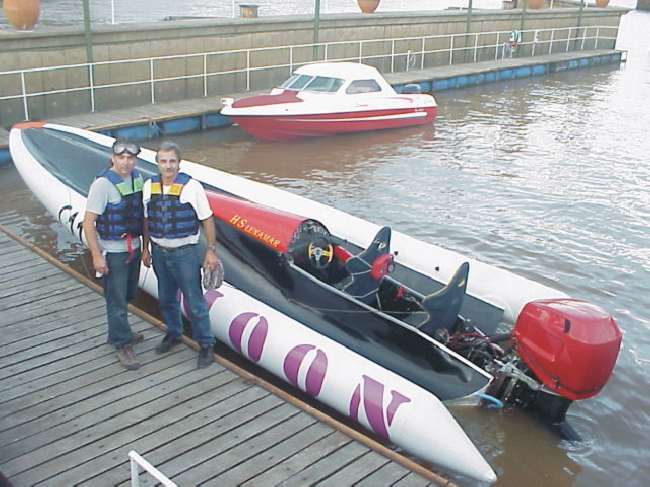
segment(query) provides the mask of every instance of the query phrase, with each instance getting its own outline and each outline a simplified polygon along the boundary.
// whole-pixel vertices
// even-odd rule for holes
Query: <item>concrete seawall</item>
[[[150,104],[153,96],[157,103],[193,98],[268,88],[287,77],[289,66],[324,58],[324,47],[316,51],[309,46],[293,49],[290,56],[281,46],[307,44],[313,41],[313,19],[309,16],[284,16],[263,18],[164,22],[138,25],[136,30],[132,24],[98,26],[93,32],[93,54],[95,62],[143,59],[126,63],[95,65],[92,71],[92,82],[95,86],[136,83],[128,86],[108,87],[97,90],[92,100],[86,88],[91,83],[89,66],[26,74],[24,81],[27,94],[76,88],[80,91],[30,97],[27,101],[30,119],[57,117],[91,111],[93,103],[96,111]],[[351,58],[375,65],[383,72],[404,72],[409,61],[424,68],[449,64],[450,35],[462,34],[452,40],[454,48],[479,45],[477,62],[495,58],[495,45],[508,41],[503,35],[463,36],[467,28],[467,14],[459,11],[425,11],[375,14],[371,16],[356,14],[323,15],[320,24],[319,42],[350,42],[329,46],[328,58]],[[620,18],[628,9],[618,8],[596,9],[559,8],[526,12],[522,22],[522,10],[476,10],[472,16],[469,33],[536,29],[569,28],[554,38],[553,52],[576,47],[566,37],[581,37],[588,26],[611,26],[608,37],[616,37]],[[4,71],[86,63],[83,30],[76,28],[51,29],[30,33],[0,32],[0,65]],[[26,117],[22,98],[0,101],[0,126],[8,127]],[[4,96],[20,95],[23,91],[20,74],[0,75],[0,93]],[[203,77],[202,72],[217,73],[279,64],[286,66],[255,71],[248,77],[242,72]],[[517,57],[532,56],[532,32],[525,32]],[[387,39],[425,36],[443,36],[426,40],[425,51],[439,51],[420,56],[422,40],[408,40],[391,43]],[[274,47],[247,55],[246,51],[206,56],[186,57],[192,54],[260,48]],[[585,49],[613,49],[615,41],[601,41],[597,47],[592,39],[580,46]],[[468,62],[468,52],[460,51],[455,54],[452,64]],[[541,30],[537,40],[543,44],[549,42],[550,32]],[[170,55],[186,56],[152,62],[145,58]],[[413,52],[411,57],[405,54],[390,63],[391,50],[401,53]],[[148,82],[152,75],[157,80],[195,76],[190,78]],[[377,40],[365,43],[361,54],[358,43],[362,40]]]

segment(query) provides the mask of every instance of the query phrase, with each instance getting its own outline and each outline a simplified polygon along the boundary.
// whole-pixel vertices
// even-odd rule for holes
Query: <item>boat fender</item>
[[[371,266],[371,276],[375,281],[379,281],[386,275],[391,273],[394,269],[394,256],[391,254],[383,254],[375,259]]]

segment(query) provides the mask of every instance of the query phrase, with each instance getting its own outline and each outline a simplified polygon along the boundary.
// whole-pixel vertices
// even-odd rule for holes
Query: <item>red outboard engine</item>
[[[612,317],[599,307],[582,301],[571,299],[554,299],[531,302],[527,304],[522,311],[515,325],[513,336],[517,353],[535,375],[549,390],[570,400],[584,399],[595,395],[602,389],[611,375],[618,356],[622,338],[620,330]]]

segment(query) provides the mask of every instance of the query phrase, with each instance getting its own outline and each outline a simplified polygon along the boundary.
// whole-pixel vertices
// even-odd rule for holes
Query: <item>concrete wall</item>
[[[313,20],[308,15],[249,19],[161,22],[140,25],[136,30],[132,24],[98,26],[93,32],[93,53],[95,62],[135,59],[311,43],[313,39]],[[339,14],[322,16],[320,26],[319,42],[351,41],[347,45],[328,46],[328,58],[339,57],[359,58],[359,40],[379,40],[364,43],[361,61],[374,65],[384,72],[406,70],[407,53],[411,49],[411,69],[419,69],[422,63],[421,40],[395,42],[395,52],[403,53],[392,66],[389,57],[393,44],[383,39],[458,34],[466,32],[467,13],[456,11],[373,14]],[[246,91],[246,75],[240,72],[202,78],[204,61],[209,74],[246,68],[246,52],[181,58],[156,61],[153,67],[155,80],[197,74],[195,79],[162,81],[155,84],[154,94],[156,102],[202,97],[207,82],[208,97]],[[23,33],[0,31],[0,70],[7,71],[38,67],[83,63],[86,59],[83,30],[68,28]],[[93,70],[94,85],[104,85],[140,81],[144,83],[126,87],[112,87],[96,90],[95,107],[99,110],[149,104],[151,100],[150,61],[133,61],[109,65],[96,65]],[[573,27],[578,23],[578,8],[527,11],[522,25],[522,9],[474,11],[469,32],[484,32]],[[91,100],[87,89],[71,94],[51,94],[29,98],[29,119],[48,118],[90,111]],[[90,69],[82,67],[26,74],[25,81],[27,93],[88,86]],[[615,38],[621,17],[627,8],[589,9],[582,12],[581,26],[608,25],[616,27],[610,35]],[[284,80],[290,71],[287,66],[250,73],[250,89],[265,89]],[[276,48],[250,54],[250,65],[256,67],[289,63],[288,49]],[[6,127],[24,118],[22,99],[0,101],[0,126]],[[508,41],[504,36],[484,35],[479,37],[477,60],[495,59],[495,48],[487,46]],[[454,39],[454,48],[470,46],[471,50],[454,52],[453,64],[473,61],[475,36],[461,36]],[[0,96],[21,94],[20,75],[0,75]],[[293,50],[293,65],[324,57],[324,47],[315,52],[310,46]],[[449,63],[449,52],[425,54],[424,67]],[[425,51],[446,50],[450,44],[450,37],[426,40]],[[562,36],[556,36],[553,51],[567,49],[559,41]],[[532,48],[523,45],[517,55],[532,55]],[[599,44],[598,48],[614,48],[614,41]],[[538,40],[543,44],[550,35],[541,32]],[[532,33],[524,36],[524,42],[532,41]],[[538,47],[535,54],[549,52]],[[594,48],[593,43],[584,45],[586,49]]]

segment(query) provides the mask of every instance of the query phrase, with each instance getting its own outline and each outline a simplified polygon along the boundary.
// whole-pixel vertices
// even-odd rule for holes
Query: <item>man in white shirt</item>
[[[180,171],[180,148],[174,142],[162,142],[156,156],[160,174],[145,182],[143,189],[143,197],[145,220],[145,235],[142,256],[143,263],[148,267],[152,263],[158,282],[158,291],[161,313],[167,326],[167,333],[156,349],[156,353],[165,353],[181,340],[182,329],[181,312],[177,294],[180,289],[187,304],[193,337],[201,346],[197,364],[200,369],[212,364],[212,347],[214,343],[214,336],[211,329],[207,305],[203,296],[201,285],[201,266],[212,271],[217,264],[213,215],[204,189],[200,183]],[[208,248],[202,264],[198,245],[201,225],[205,234]],[[151,252],[148,248],[151,240]]]

